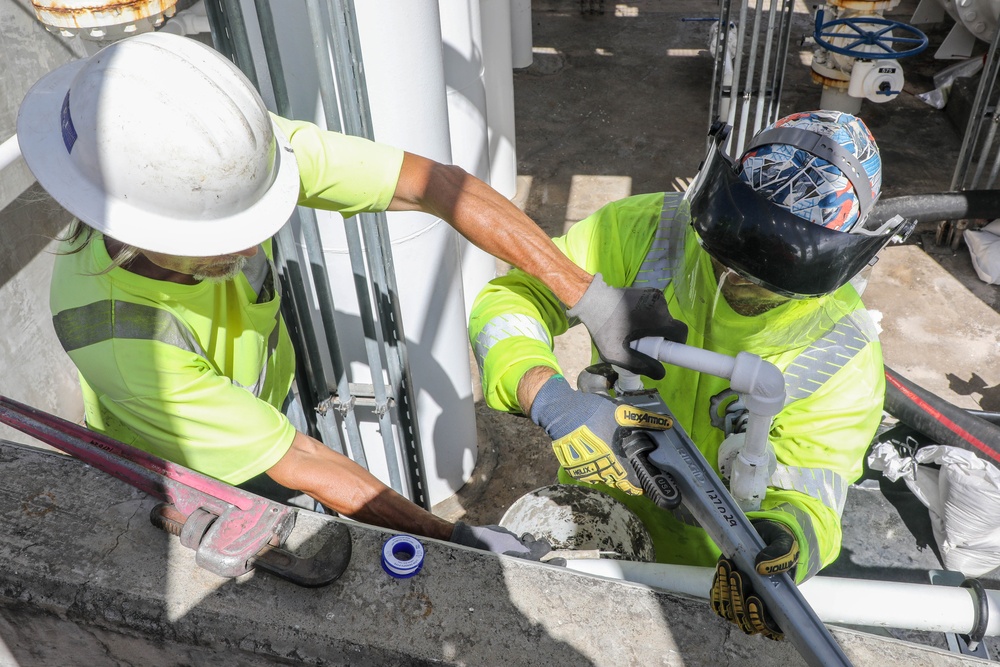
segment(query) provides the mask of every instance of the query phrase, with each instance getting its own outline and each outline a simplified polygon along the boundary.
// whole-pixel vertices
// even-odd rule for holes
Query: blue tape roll
[[[383,546],[381,562],[383,569],[389,574],[396,578],[408,578],[417,574],[422,568],[424,556],[424,547],[418,540],[408,535],[398,535],[388,539]]]

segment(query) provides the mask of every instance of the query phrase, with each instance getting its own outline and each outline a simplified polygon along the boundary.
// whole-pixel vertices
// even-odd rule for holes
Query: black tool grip
[[[675,482],[670,474],[662,471],[648,462],[648,453],[656,448],[656,444],[644,432],[636,431],[622,438],[622,449],[626,457],[639,479],[641,487],[646,495],[659,507],[666,510],[676,509],[681,504],[681,494]]]

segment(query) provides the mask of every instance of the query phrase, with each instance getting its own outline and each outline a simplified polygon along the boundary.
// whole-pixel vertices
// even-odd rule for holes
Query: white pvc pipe
[[[21,159],[21,153],[18,140],[16,133],[0,145],[0,172],[13,164],[17,161]]]
[[[531,6],[531,0],[510,0],[510,11],[512,54],[512,67],[517,68],[527,68],[533,63],[533,40]]]
[[[726,379],[731,378],[736,361],[734,357],[669,341],[656,337],[649,337],[640,339],[631,345],[639,352],[664,362]]]
[[[387,216],[412,379],[417,392],[418,422],[425,467],[428,498],[433,505],[453,495],[470,478],[478,452],[460,259],[457,231],[432,215],[416,212],[390,212]],[[452,159],[438,0],[412,0],[402,3],[391,0],[368,0],[354,3],[360,37],[375,140],[448,164]],[[331,276],[331,284],[336,290],[340,277]],[[329,246],[330,255],[338,250]]]
[[[965,588],[819,576],[812,578],[799,586],[803,595],[824,623],[967,634],[974,628],[976,604],[972,592]],[[715,572],[713,568],[600,559],[567,559],[567,568],[581,573],[626,581],[666,591],[707,599]],[[1000,636],[1000,591],[986,590],[989,618],[985,636]]]
[[[785,398],[784,379],[780,369],[756,355],[742,351],[734,357],[664,340],[658,337],[646,337],[632,343],[632,347],[638,351],[666,363],[731,380],[730,387],[742,397],[749,414],[744,443],[733,460],[730,475],[730,493],[745,512],[758,510],[765,496],[774,459],[768,438],[773,418],[783,407]],[[620,375],[619,386],[626,390],[630,390],[637,379]]]
[[[446,88],[452,162],[479,179],[490,183],[490,162],[483,43],[479,0],[439,0],[444,76]],[[487,282],[496,276],[496,259],[461,237],[459,243],[461,255],[464,299],[467,317],[476,297]]]
[[[516,165],[515,118],[512,58],[510,0],[480,0],[481,15],[483,30],[483,41],[490,156],[490,185],[509,199],[516,195]]]
[[[161,31],[185,36],[208,33],[211,31],[206,9],[203,0],[200,0],[186,9],[177,12],[174,16],[167,20]]]

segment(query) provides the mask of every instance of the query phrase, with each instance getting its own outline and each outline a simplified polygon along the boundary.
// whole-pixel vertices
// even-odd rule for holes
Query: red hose
[[[977,417],[910,382],[889,368],[885,366],[886,386],[884,409],[902,423],[920,432],[939,444],[958,447],[975,453],[1000,466],[1000,427]]]

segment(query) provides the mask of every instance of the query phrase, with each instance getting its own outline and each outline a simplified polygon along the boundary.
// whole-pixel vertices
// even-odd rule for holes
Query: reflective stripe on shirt
[[[196,354],[212,364],[208,355],[185,324],[170,312],[154,306],[123,301],[106,300],[63,311],[53,316],[54,329],[66,353],[113,339],[130,340],[153,340]],[[274,295],[276,284],[273,265],[261,249],[247,265],[250,273],[244,272],[259,299]],[[280,337],[280,308],[275,310],[275,319],[269,335],[260,372],[253,386],[245,386],[230,377],[232,384],[246,390],[259,397],[265,385],[270,359],[277,347]]]
[[[664,194],[664,201],[659,225],[651,247],[647,253],[631,286],[637,287],[665,289],[674,276],[676,267],[683,255],[683,244],[686,231],[685,226],[673,224],[674,215],[683,196],[682,193],[670,193]]]
[[[836,512],[838,516],[842,516],[848,490],[848,485],[844,478],[832,470],[820,468],[807,468],[778,464],[769,481],[770,486],[782,489],[795,491],[805,494],[818,500],[825,506]]]
[[[206,354],[186,326],[171,313],[156,307],[128,302],[106,300],[59,312],[53,318],[54,327],[64,349],[68,352],[112,339],[154,340],[186,350],[207,358]]]
[[[540,341],[551,347],[551,343],[548,333],[542,323],[533,317],[521,314],[505,314],[493,318],[483,326],[475,340],[474,351],[480,371],[482,374],[486,357],[492,347],[500,341],[512,337],[525,337]]]
[[[786,395],[785,405],[810,396],[877,337],[875,326],[867,312],[862,309],[845,315],[836,324],[833,329],[812,344],[792,361],[784,371]]]

